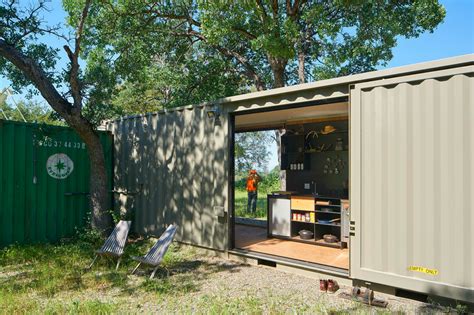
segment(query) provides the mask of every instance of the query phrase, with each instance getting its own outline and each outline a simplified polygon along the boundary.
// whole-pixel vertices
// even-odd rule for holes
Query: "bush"
[[[278,167],[276,167],[267,174],[260,174],[261,178],[261,182],[259,183],[258,188],[259,193],[266,194],[280,189],[280,184],[279,173],[280,171]],[[235,190],[246,190],[247,173],[241,173],[236,176],[235,183]]]

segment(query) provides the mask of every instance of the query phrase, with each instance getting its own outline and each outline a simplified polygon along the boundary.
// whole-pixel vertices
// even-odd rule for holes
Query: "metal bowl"
[[[301,239],[312,239],[314,234],[313,232],[306,230],[303,230],[299,231],[299,234]]]
[[[330,243],[335,243],[339,241],[337,237],[331,234],[326,234],[322,236],[324,237],[323,238],[325,242]]]

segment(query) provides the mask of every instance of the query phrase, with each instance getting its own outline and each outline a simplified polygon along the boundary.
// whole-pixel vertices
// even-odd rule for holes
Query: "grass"
[[[128,257],[146,252],[153,242],[146,240],[131,241],[125,248],[125,258],[118,271],[115,271],[115,260],[99,259],[91,270],[84,269],[92,261],[94,249],[100,246],[101,240],[83,236],[80,239],[57,245],[43,245],[13,246],[0,250],[0,314],[109,314],[113,313],[204,314],[252,314],[321,313],[325,314],[346,313],[378,313],[378,309],[369,309],[359,303],[342,305],[329,301],[330,297],[324,295],[310,299],[288,291],[273,291],[273,286],[261,288],[261,283],[240,278],[240,290],[234,290],[239,273],[246,268],[255,268],[219,260],[205,259],[200,250],[193,247],[172,244],[154,280],[148,280],[150,270],[141,270],[135,277],[129,274],[135,265]]]
[[[248,198],[247,191],[238,189],[235,189],[235,215],[238,217],[253,218],[257,218],[266,219],[267,215],[267,193],[259,191],[258,193],[257,206],[257,210],[255,214],[247,212],[247,206]]]
[[[215,276],[221,272],[228,272],[221,280],[227,284],[229,275],[239,270],[232,270],[239,265],[212,263],[200,257],[197,249],[188,246],[180,247],[175,244],[171,246],[155,279],[148,280],[149,272],[142,271],[137,277],[128,274],[135,264],[129,259],[125,259],[117,272],[114,268],[116,262],[101,258],[91,270],[84,270],[93,258],[93,250],[101,244],[94,241],[78,240],[60,245],[41,245],[13,246],[0,250],[0,314],[100,314],[123,313],[191,313],[204,314],[269,313],[283,313],[279,307],[295,307],[290,303],[285,303],[291,299],[272,296],[267,299],[258,298],[251,292],[238,292],[238,296],[228,295],[229,291],[208,289],[201,292],[201,287],[211,275]],[[125,256],[135,255],[146,252],[152,242],[142,240],[127,245]],[[301,310],[310,311],[320,307],[316,304]]]
[[[106,258],[100,258],[90,272],[84,268],[92,261],[94,250],[100,247],[100,241],[77,240],[60,245],[43,245],[11,246],[0,250],[0,314],[35,313],[60,314],[65,313],[106,314],[115,312],[120,306],[117,300],[99,299],[101,292],[113,291],[120,295],[144,292],[157,296],[172,294],[186,294],[196,289],[191,278],[181,275],[168,277],[169,270],[183,267],[187,261],[193,260],[194,253],[192,249],[180,250],[175,243],[170,248],[156,277],[159,281],[150,280],[146,277],[141,277],[139,282],[131,283],[128,274],[135,264],[129,259],[125,259],[118,271],[114,271],[115,262]],[[148,241],[144,240],[127,245],[124,256],[138,255],[146,252],[152,243]],[[187,266],[188,270],[193,266]]]

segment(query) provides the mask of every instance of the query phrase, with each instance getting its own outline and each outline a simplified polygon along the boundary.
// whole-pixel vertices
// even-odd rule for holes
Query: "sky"
[[[441,2],[446,10],[446,16],[444,21],[435,29],[433,33],[425,33],[418,37],[409,39],[401,38],[397,39],[397,45],[393,50],[393,58],[387,65],[379,68],[382,69],[406,65],[467,54],[474,53],[474,0],[445,0]],[[268,169],[272,169],[278,164],[277,151],[276,145],[274,144],[269,148],[271,153],[269,161],[269,165]]]
[[[382,69],[406,65],[472,53],[474,53],[474,0],[440,0],[446,10],[446,17],[442,24],[437,27],[433,33],[425,33],[418,37],[409,39],[401,38],[397,39],[397,45],[393,50],[393,59],[385,66],[378,68]],[[65,19],[65,13],[60,0],[51,0],[48,5],[51,10],[45,16],[45,20],[52,24],[56,24],[63,23]],[[59,41],[55,38],[48,37],[44,40],[52,46],[61,49],[60,55],[66,56],[62,49],[63,41]],[[269,169],[271,169],[278,163],[276,153],[276,146],[272,146]],[[0,90],[8,86],[8,82],[4,79],[0,77]],[[63,58],[59,63],[60,67],[66,65],[67,60]],[[17,100],[23,96],[19,95],[15,99]]]

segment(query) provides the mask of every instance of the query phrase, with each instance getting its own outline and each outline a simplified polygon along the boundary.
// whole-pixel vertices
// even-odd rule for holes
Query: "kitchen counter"
[[[316,195],[294,191],[276,191],[269,194],[268,193],[268,197],[272,197],[285,198],[289,199],[291,196],[304,197],[312,197],[316,199],[319,198],[326,199],[330,199],[337,200],[344,199],[346,198],[328,197],[329,196]]]
[[[276,191],[267,195],[268,214],[267,212],[268,236],[287,239],[320,245],[338,248],[344,248],[348,244],[349,219],[347,207],[343,207],[343,203],[349,203],[344,199],[310,194],[293,191]],[[301,239],[298,233],[302,230],[308,230],[314,233],[314,238],[310,239]],[[327,242],[322,238],[326,234],[331,234],[336,236],[339,241],[335,242]],[[296,215],[305,217],[295,219]]]

